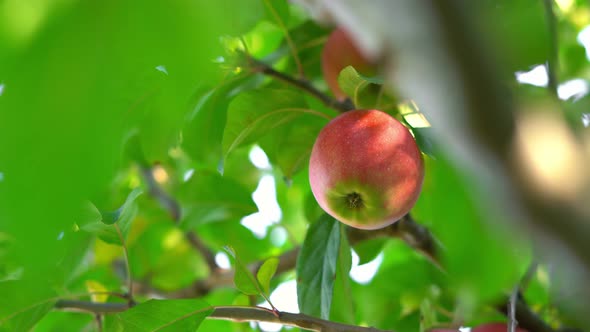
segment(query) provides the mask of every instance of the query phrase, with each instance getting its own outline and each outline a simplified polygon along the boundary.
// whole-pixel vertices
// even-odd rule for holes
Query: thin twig
[[[509,300],[508,320],[509,322],[509,332],[516,332],[516,328],[518,324],[517,320],[516,319],[516,304],[518,300],[519,288],[519,286],[516,286],[510,295]]]
[[[297,49],[290,35],[289,31],[275,9],[272,5],[268,0],[264,0],[264,4],[265,4],[269,11],[274,17],[277,23],[283,32],[288,45],[294,60],[297,67],[298,73],[300,78],[304,78],[305,76],[304,70],[302,64],[298,55]]]
[[[122,245],[124,252],[125,264],[127,279],[128,289],[127,298],[132,304],[133,300],[133,284],[130,267],[129,260],[129,256],[127,246],[124,238],[119,226],[116,224],[114,225]]]
[[[265,308],[259,307],[228,306],[213,307],[213,312],[207,317],[208,319],[227,320],[235,322],[266,322],[277,323],[287,326],[298,327],[302,329],[314,331],[366,332],[386,332],[386,330],[382,330],[370,327],[365,327],[343,324],[321,319],[303,314],[284,312],[280,312],[276,314],[271,310]],[[109,314],[123,312],[131,307],[126,303],[103,303],[72,300],[60,300],[54,305],[57,309],[86,311],[101,314]]]
[[[249,58],[253,70],[275,78],[294,86],[308,93],[318,99],[327,106],[341,112],[349,111],[354,109],[354,105],[348,100],[341,102],[329,96],[316,88],[307,81],[302,79],[298,79],[276,70],[270,66],[260,61],[253,58]]]
[[[557,25],[554,10],[553,4],[554,0],[544,0],[545,14],[549,32],[550,43],[549,46],[549,55],[546,67],[548,75],[548,88],[553,95],[557,96],[558,81],[557,80],[558,52],[558,46]]]
[[[520,326],[528,331],[535,332],[555,332],[557,331],[550,326],[526,305],[521,298],[517,296],[517,298],[514,302],[514,315],[518,321]],[[497,307],[498,311],[502,313],[507,316],[509,315],[509,308],[506,300],[504,303]]]
[[[101,332],[103,331],[102,314],[95,314],[95,320],[97,324],[97,328],[99,332]]]

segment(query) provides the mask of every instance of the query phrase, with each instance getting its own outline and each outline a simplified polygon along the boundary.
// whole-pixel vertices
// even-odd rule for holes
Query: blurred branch
[[[534,332],[552,332],[569,331],[573,332],[575,331],[582,332],[581,330],[569,329],[558,330],[554,329],[550,326],[534,312],[532,310],[523,300],[521,296],[516,296],[516,300],[514,302],[514,315],[517,321],[519,326],[529,331]],[[509,305],[509,301],[505,301],[505,303],[497,307],[498,311],[508,316],[510,310]],[[521,293],[516,293],[519,295]]]
[[[146,183],[148,189],[148,193],[157,200],[160,205],[170,213],[171,217],[174,221],[179,221],[181,217],[181,211],[179,203],[172,197],[167,193],[162,188],[155,179],[154,177],[152,168],[148,165],[142,163],[138,163],[141,174]]]
[[[357,326],[338,323],[313,317],[303,314],[297,314],[285,312],[279,312],[277,316],[273,311],[265,308],[257,307],[227,306],[220,306],[218,307],[213,307],[213,311],[206,319],[210,319],[227,320],[237,322],[251,322],[249,321],[278,323],[287,326],[298,327],[305,330],[328,332],[385,332],[387,331],[374,328]],[[55,304],[55,308],[90,312],[98,314],[115,313],[124,312],[131,307],[125,303],[103,303],[73,300],[60,300]]]
[[[435,239],[430,231],[425,227],[419,224],[408,214],[397,222],[387,227],[381,229],[369,231],[352,228],[348,228],[348,236],[351,246],[366,240],[386,237],[402,239],[411,247],[423,254],[442,270],[438,254],[439,250]],[[230,269],[216,269],[205,279],[198,280],[189,287],[172,292],[163,292],[143,283],[136,283],[135,287],[138,292],[169,298],[189,298],[203,296],[212,290],[221,287],[229,287],[233,285],[233,279],[234,271]],[[280,274],[290,271],[295,267],[300,247],[296,247],[282,254],[279,258],[279,263],[276,274]],[[264,260],[250,264],[248,267],[255,275]]]
[[[149,194],[157,200],[161,206],[167,210],[171,216],[173,220],[177,222],[180,221],[181,215],[181,211],[180,204],[170,195],[169,195],[155,179],[152,168],[146,163],[138,163],[142,176],[147,185]],[[209,268],[212,272],[218,269],[218,267],[215,261],[215,255],[202,241],[197,235],[191,232],[186,232],[186,238],[193,248],[199,252],[205,260]]]
[[[511,203],[522,208],[530,223],[535,226],[537,240],[547,244],[545,237],[549,235],[557,240],[561,246],[569,251],[570,257],[577,259],[584,268],[580,272],[589,277],[590,273],[590,224],[584,208],[575,202],[548,197],[537,187],[531,186],[521,167],[514,160],[514,138],[516,123],[514,117],[514,106],[502,91],[497,75],[492,72],[493,68],[482,44],[482,39],[472,32],[473,25],[460,1],[447,1],[443,2],[432,2],[432,8],[440,21],[446,47],[463,87],[468,106],[463,109],[468,120],[468,125],[475,140],[497,160],[503,172],[497,177],[497,181],[509,180],[508,189],[516,195]],[[590,303],[586,295],[580,297],[586,304]],[[469,55],[463,50],[470,49]]]
[[[208,318],[213,319],[229,320],[237,322],[247,322],[252,321],[278,323],[284,325],[296,327],[306,330],[314,331],[331,332],[383,332],[387,331],[369,327],[365,327],[343,324],[325,320],[302,314],[297,314],[285,312],[279,312],[278,316],[268,309],[256,307],[216,307],[214,311]]]
[[[117,232],[119,239],[123,248],[124,255],[125,271],[127,282],[128,287],[127,296],[129,303],[134,303],[133,296],[133,284],[130,267],[128,249],[123,235],[118,224],[114,224],[115,228]]]
[[[188,240],[192,247],[196,249],[204,258],[207,265],[212,272],[219,269],[215,260],[215,255],[212,250],[209,249],[202,241],[198,235],[193,232],[188,232],[186,235],[187,240]]]
[[[249,57],[248,60],[251,65],[253,70],[272,77],[298,88],[308,93],[321,101],[323,104],[340,112],[352,110],[355,108],[351,101],[348,99],[342,102],[332,98],[316,88],[308,81],[303,79],[298,79],[276,70],[270,66],[256,59]]]

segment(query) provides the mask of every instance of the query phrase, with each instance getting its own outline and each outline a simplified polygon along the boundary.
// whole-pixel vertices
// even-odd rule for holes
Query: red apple
[[[322,51],[322,69],[324,78],[328,86],[334,95],[339,100],[343,100],[347,98],[346,94],[342,91],[338,83],[338,78],[341,71],[348,66],[352,66],[360,73],[366,75],[373,75],[375,71],[375,66],[363,55],[343,29],[337,27],[330,35]]]
[[[376,110],[357,110],[344,113],[335,118],[322,129],[315,142],[311,154],[309,169],[309,178],[312,191],[319,205],[329,214],[338,220],[350,226],[362,229],[378,229],[392,224],[408,213],[418,199],[424,176],[424,167],[421,153],[411,133],[398,121],[386,113]]]

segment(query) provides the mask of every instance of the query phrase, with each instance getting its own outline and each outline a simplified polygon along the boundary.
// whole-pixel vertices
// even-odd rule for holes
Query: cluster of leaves
[[[48,1],[31,17],[24,4],[0,7],[0,28],[0,142],[0,189],[0,330],[95,329],[93,315],[51,310],[59,299],[91,297],[91,301],[125,303],[131,294],[138,304],[125,312],[104,316],[106,329],[145,330],[157,329],[223,331],[251,331],[250,325],[204,319],[219,305],[255,305],[267,299],[279,283],[296,278],[300,312],[334,321],[404,331],[422,330],[461,318],[466,325],[504,318],[492,308],[495,301],[516,285],[532,260],[527,241],[505,229],[491,228],[496,216],[477,187],[474,177],[458,168],[430,136],[429,128],[412,128],[426,159],[426,176],[423,193],[412,214],[435,234],[444,248],[441,259],[445,272],[398,239],[376,239],[350,244],[344,226],[322,213],[312,197],[307,179],[307,161],[316,135],[337,112],[299,87],[264,73],[265,65],[326,92],[320,69],[320,51],[330,29],[316,24],[298,7],[281,0],[149,3],[134,1],[93,3]],[[484,27],[498,33],[494,39],[510,73],[544,63],[549,56],[547,27],[543,6],[530,6],[530,1],[490,1],[478,7]],[[412,126],[411,115],[421,114],[409,101],[399,100],[381,79],[362,77],[350,66],[341,72],[340,85],[358,108],[380,108]],[[150,291],[169,296],[216,273],[202,252],[193,248],[187,234],[196,234],[210,252],[229,254],[233,259],[235,287],[212,288],[203,298],[151,300]],[[560,78],[580,77],[590,67],[575,37],[584,23],[574,13],[589,13],[588,5],[578,0],[571,11],[558,12],[561,68]],[[252,197],[262,178],[273,178],[281,216],[259,236],[239,222],[259,210]],[[524,296],[545,319],[556,325],[568,321],[567,305],[550,302],[552,282],[544,265],[534,275]],[[349,278],[352,266],[351,245],[363,265],[381,255],[382,262],[375,276],[365,285]],[[282,252],[301,247],[295,270],[274,277]],[[248,158],[254,145],[262,147],[272,166],[258,169]],[[517,86],[517,96],[524,99],[546,94],[545,89]],[[248,264],[264,262],[254,275]],[[149,291],[134,290],[130,281],[143,285]],[[583,100],[569,103],[579,114]],[[493,30],[502,21],[503,30]]]

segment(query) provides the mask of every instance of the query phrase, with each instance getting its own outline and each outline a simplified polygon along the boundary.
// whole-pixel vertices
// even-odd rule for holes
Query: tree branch
[[[149,165],[142,163],[138,163],[140,172],[146,183],[148,189],[148,193],[159,202],[160,205],[170,213],[171,217],[174,221],[179,221],[181,217],[181,211],[179,203],[171,196],[167,193],[162,188],[155,179],[153,174],[152,169]]]
[[[187,240],[188,240],[192,247],[196,249],[203,257],[210,270],[212,273],[219,268],[215,260],[215,255],[212,250],[209,249],[197,234],[189,231],[186,235]]]
[[[323,104],[340,112],[350,111],[356,108],[349,99],[342,102],[332,98],[326,94],[319,90],[309,83],[309,81],[301,79],[297,79],[286,74],[278,71],[265,63],[251,57],[247,58],[254,71],[273,77],[279,80],[294,86],[308,93],[321,101]]]
[[[214,311],[206,318],[210,319],[227,320],[237,322],[248,322],[252,321],[278,323],[287,326],[298,327],[302,329],[314,331],[349,332],[386,332],[386,330],[382,330],[370,327],[365,327],[343,324],[317,318],[303,314],[298,314],[286,312],[279,312],[278,315],[265,308],[257,307],[227,306],[213,307]],[[63,310],[73,310],[91,312],[97,314],[110,314],[124,312],[131,307],[126,303],[102,303],[74,300],[58,300],[54,307]]]
[[[147,185],[149,194],[157,200],[163,208],[168,211],[174,221],[178,222],[181,217],[181,210],[180,205],[177,200],[167,193],[155,179],[151,167],[146,162],[142,163],[138,163],[140,170],[142,176]],[[193,248],[201,254],[205,260],[209,268],[212,272],[218,268],[218,267],[215,261],[215,255],[202,241],[197,235],[191,232],[187,232],[185,235],[187,240],[191,244]]]
[[[439,247],[432,233],[425,227],[419,224],[408,214],[396,223],[384,228],[370,231],[353,228],[349,228],[347,233],[351,246],[366,240],[388,237],[393,238],[400,238],[410,246],[426,256],[434,264],[442,270],[439,255]],[[205,279],[197,280],[189,287],[172,292],[164,292],[152,288],[148,285],[136,282],[135,287],[138,292],[169,298],[190,298],[204,296],[212,290],[221,287],[227,287],[233,285],[233,279],[234,271],[230,269],[216,269]],[[300,248],[299,246],[282,254],[279,258],[279,263],[276,273],[278,275],[291,270],[295,267]],[[252,273],[256,274],[264,260],[250,264],[248,267]]]

